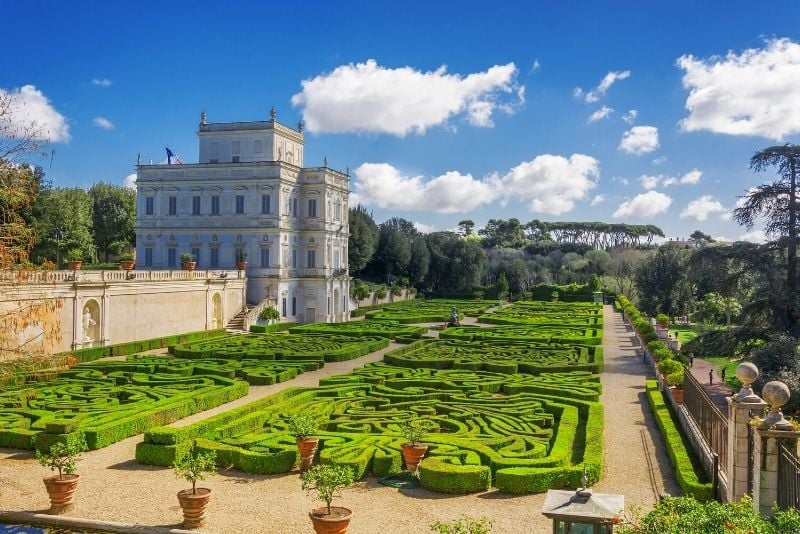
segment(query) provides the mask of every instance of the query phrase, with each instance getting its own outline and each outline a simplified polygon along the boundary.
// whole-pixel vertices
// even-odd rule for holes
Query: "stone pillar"
[[[790,395],[788,385],[778,381],[773,381],[766,384],[761,393],[770,406],[769,414],[763,420],[757,419],[753,422],[758,423],[754,448],[754,482],[753,489],[754,511],[768,517],[773,517],[772,506],[778,499],[778,482],[779,444],[788,444],[796,454],[797,440],[800,435],[789,422],[785,420],[780,408],[788,402]]]
[[[724,467],[727,475],[727,489],[726,498],[727,502],[737,501],[749,491],[749,457],[750,451],[748,434],[751,417],[751,413],[760,414],[767,404],[761,398],[754,394],[750,386],[758,377],[759,371],[753,363],[742,363],[737,368],[736,375],[743,385],[739,393],[727,398],[728,406],[728,450],[727,463]]]

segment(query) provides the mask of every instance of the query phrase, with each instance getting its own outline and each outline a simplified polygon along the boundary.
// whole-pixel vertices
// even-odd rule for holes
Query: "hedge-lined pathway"
[[[623,321],[621,314],[614,312],[612,306],[604,305],[604,335],[603,339],[604,369],[601,379],[603,390],[601,401],[604,406],[604,476],[594,489],[601,492],[625,494],[626,510],[630,512],[636,506],[649,511],[660,493],[679,495],[680,491],[661,436],[657,427],[645,395],[645,380],[648,375],[648,370],[637,355],[633,332]]]

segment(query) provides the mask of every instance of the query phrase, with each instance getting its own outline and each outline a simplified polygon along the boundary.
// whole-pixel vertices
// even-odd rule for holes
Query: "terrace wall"
[[[60,308],[55,312],[60,323],[61,339],[43,339],[41,326],[34,322],[21,329],[18,336],[19,343],[43,344],[48,351],[56,352],[80,348],[93,347],[173,335],[194,331],[223,328],[245,305],[247,279],[242,271],[229,271],[223,279],[219,271],[138,271],[40,271],[23,273],[9,272],[0,274],[0,313],[16,310],[21,314],[31,304],[47,300],[60,302]]]

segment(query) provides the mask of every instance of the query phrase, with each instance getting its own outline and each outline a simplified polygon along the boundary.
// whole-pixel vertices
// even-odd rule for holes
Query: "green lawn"
[[[668,329],[671,334],[678,334],[678,338],[681,343],[685,343],[693,339],[699,335],[701,331],[700,327],[693,325],[683,325],[671,324]]]
[[[741,387],[741,382],[736,378],[735,373],[740,361],[733,361],[727,357],[721,356],[716,357],[706,357],[701,359],[720,366],[720,372],[725,368],[726,378],[725,383],[737,392]]]

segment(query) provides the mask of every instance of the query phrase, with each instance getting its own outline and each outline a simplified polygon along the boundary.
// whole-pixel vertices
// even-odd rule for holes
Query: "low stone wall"
[[[359,307],[375,305],[401,301],[412,300],[416,298],[416,294],[412,294],[409,289],[402,289],[400,296],[395,296],[391,294],[391,291],[387,290],[387,296],[381,299],[376,297],[375,292],[370,292],[370,295],[365,299],[357,301]]]
[[[44,347],[46,351],[56,352],[167,336],[194,331],[222,328],[244,307],[247,279],[242,271],[60,271],[8,272],[0,273],[0,313],[24,314],[38,303],[55,303],[49,320],[60,322],[60,335],[47,338],[41,325],[34,318],[20,329],[17,338],[19,344],[27,343]]]

